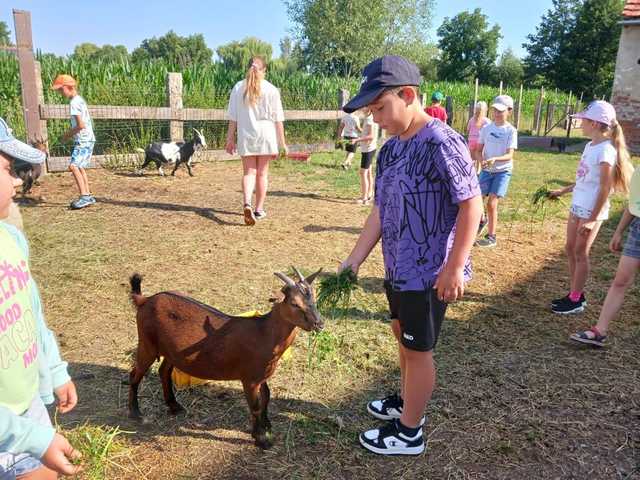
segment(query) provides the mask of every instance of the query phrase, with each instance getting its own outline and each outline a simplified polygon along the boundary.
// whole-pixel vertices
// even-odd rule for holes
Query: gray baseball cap
[[[508,95],[499,95],[494,98],[491,107],[499,111],[504,111],[508,109],[513,109],[514,105],[513,98]]]
[[[45,160],[46,156],[45,153],[17,139],[12,135],[12,131],[4,120],[5,119],[0,118],[0,152],[4,153],[9,156],[33,164],[42,164]]]

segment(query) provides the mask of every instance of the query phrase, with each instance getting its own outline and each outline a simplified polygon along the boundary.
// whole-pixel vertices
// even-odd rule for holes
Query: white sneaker
[[[420,455],[425,449],[425,443],[423,437],[423,429],[419,428],[417,434],[412,438],[405,435],[399,431],[398,419],[381,427],[363,432],[359,437],[361,445],[368,450],[381,455]]]

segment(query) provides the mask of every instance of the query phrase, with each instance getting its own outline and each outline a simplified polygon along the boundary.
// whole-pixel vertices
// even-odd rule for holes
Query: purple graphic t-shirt
[[[401,291],[416,290],[425,290],[433,286],[453,244],[458,207],[457,203],[480,195],[479,183],[468,148],[462,136],[441,121],[434,119],[411,138],[403,141],[396,136],[387,141],[380,151],[377,165],[375,187],[375,202],[379,209],[382,229],[382,247],[385,270],[385,279],[391,283],[393,289]],[[465,281],[471,278],[471,265],[469,259],[465,266]]]

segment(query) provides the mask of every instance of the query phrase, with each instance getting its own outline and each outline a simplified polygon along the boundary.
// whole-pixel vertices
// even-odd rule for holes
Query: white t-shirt
[[[77,124],[75,116],[79,116],[83,122],[85,126],[81,131],[74,135],[74,140],[76,143],[89,142],[95,142],[96,139],[93,130],[92,122],[86,102],[80,95],[75,95],[70,101],[70,108],[71,124],[72,128],[76,128]]]
[[[369,115],[363,120],[362,131],[363,136],[373,135],[373,140],[360,142],[361,153],[366,153],[374,151],[377,149],[378,130],[378,126],[373,120],[373,116]]]
[[[604,163],[614,166],[617,160],[617,153],[615,148],[609,140],[593,145],[590,141],[585,147],[576,174],[576,183],[573,190],[572,205],[581,209],[591,212],[595,205],[600,187],[600,179],[601,175],[600,164]],[[597,219],[600,220],[607,220],[610,206],[608,198]]]
[[[284,113],[279,90],[269,82],[263,79],[260,86],[260,96],[255,105],[250,105],[244,100],[245,80],[238,82],[231,91],[227,113],[229,120],[237,122],[237,150],[240,156],[263,155],[278,155],[278,144],[275,123],[284,121]]]
[[[479,134],[478,143],[483,146],[483,158],[488,159],[506,154],[509,149],[517,149],[517,130],[510,123],[506,122],[501,127],[492,122],[482,128]],[[494,173],[513,170],[513,160],[505,161],[495,162],[492,166],[485,169],[487,172]]]
[[[342,133],[343,137],[354,138],[358,137],[360,132],[360,122],[358,116],[354,113],[346,114],[342,117],[342,121],[344,128]]]
[[[631,179],[629,197],[629,210],[631,214],[637,217],[640,217],[640,165],[635,170],[633,175]]]

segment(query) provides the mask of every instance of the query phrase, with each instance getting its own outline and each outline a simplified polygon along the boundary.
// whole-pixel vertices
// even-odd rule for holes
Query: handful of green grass
[[[349,266],[337,274],[331,274],[326,276],[322,279],[318,288],[317,303],[318,307],[322,310],[329,310],[334,309],[340,306],[347,308],[349,304],[352,294],[357,287],[357,276]]]
[[[552,198],[550,195],[551,191],[545,183],[533,193],[531,201],[532,205],[536,205],[547,200]]]

